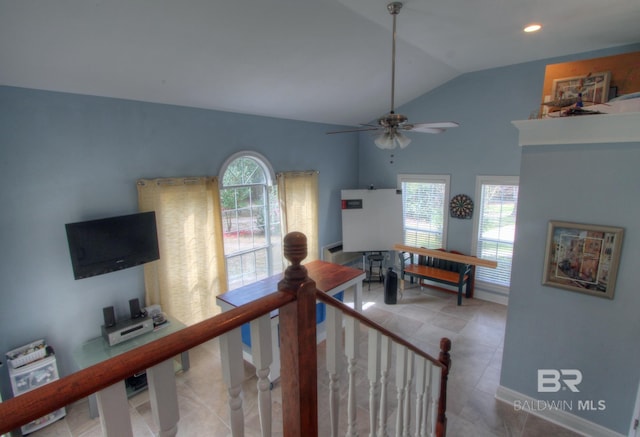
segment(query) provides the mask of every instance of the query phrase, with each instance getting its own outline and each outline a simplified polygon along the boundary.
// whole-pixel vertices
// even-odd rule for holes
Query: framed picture
[[[606,298],[613,299],[624,231],[622,228],[580,224],[560,221],[549,221],[543,276],[543,285],[556,287],[584,293]]]
[[[599,73],[590,73],[584,76],[580,76],[567,78],[554,79],[552,87],[552,100],[570,99],[577,98],[580,93],[585,106],[595,104],[606,103],[608,100],[608,96],[610,88],[610,72],[603,72]]]

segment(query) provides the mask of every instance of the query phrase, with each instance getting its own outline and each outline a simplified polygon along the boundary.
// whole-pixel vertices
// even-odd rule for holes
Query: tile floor
[[[453,365],[449,380],[447,416],[449,437],[482,437],[507,436],[530,437],[568,437],[579,435],[497,401],[494,397],[499,381],[506,314],[505,306],[475,299],[464,300],[461,307],[457,307],[454,295],[430,289],[410,288],[406,290],[402,299],[395,305],[384,305],[382,286],[373,283],[370,291],[364,286],[365,315],[388,329],[408,339],[431,355],[438,356],[440,337],[449,337],[452,341],[452,357]],[[226,390],[221,377],[218,343],[214,340],[191,351],[191,369],[177,376],[177,383],[181,418],[178,427],[178,436],[229,436]],[[101,435],[99,419],[89,419],[87,400],[68,406],[66,418],[30,435],[34,437],[92,437]],[[130,399],[132,423],[135,437],[152,436],[157,430],[152,423],[147,391]],[[246,419],[245,435],[258,436],[258,411],[255,394],[256,378],[253,367],[245,362],[246,381],[243,407]],[[322,369],[324,349],[322,343],[319,347],[319,419],[321,436],[328,435],[327,389],[324,385],[326,374]],[[358,431],[360,436],[368,435],[366,382],[363,376],[358,385]],[[281,391],[277,382],[272,391],[273,418],[281,417]],[[273,436],[282,435],[282,421],[275,419],[273,426]],[[344,435],[345,408],[341,408],[341,435]]]

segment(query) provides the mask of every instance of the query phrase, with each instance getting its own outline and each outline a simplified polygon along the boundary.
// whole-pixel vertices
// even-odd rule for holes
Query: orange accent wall
[[[640,52],[634,52],[625,54],[611,56],[586,60],[555,64],[550,64],[546,66],[544,83],[541,101],[544,101],[544,97],[551,94],[554,79],[582,76],[589,74],[587,73],[611,72],[611,78],[610,87],[617,87],[617,96],[636,92],[640,92]],[[609,96],[610,99],[615,96]]]

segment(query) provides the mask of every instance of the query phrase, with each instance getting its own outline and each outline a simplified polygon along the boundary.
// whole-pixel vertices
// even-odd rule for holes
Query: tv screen
[[[159,259],[155,211],[66,224],[66,231],[75,280],[103,274],[139,265]]]

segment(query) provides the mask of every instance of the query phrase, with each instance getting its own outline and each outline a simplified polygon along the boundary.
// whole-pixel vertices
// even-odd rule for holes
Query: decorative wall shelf
[[[614,143],[627,142],[640,142],[640,112],[629,112],[627,113],[604,114],[542,119],[514,121],[511,122],[519,131],[519,146],[566,144]]]

